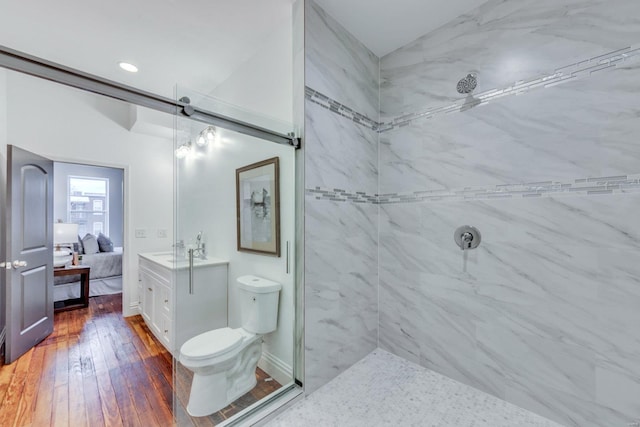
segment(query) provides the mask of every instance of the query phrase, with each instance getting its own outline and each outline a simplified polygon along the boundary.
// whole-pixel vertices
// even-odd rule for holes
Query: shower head
[[[465,77],[458,81],[457,85],[457,89],[458,93],[463,94],[470,94],[477,86],[477,74],[472,72]]]

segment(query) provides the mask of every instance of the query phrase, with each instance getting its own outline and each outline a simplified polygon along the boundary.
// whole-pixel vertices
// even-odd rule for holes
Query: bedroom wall
[[[128,104],[106,98],[14,72],[7,72],[7,88],[8,110],[7,142],[55,160],[123,168],[125,183],[125,212],[126,222],[123,245],[126,251],[123,261],[123,310],[125,315],[137,314],[137,253],[170,249],[173,237],[173,141],[128,131],[130,108]],[[147,238],[133,238],[134,229],[145,229]],[[5,156],[6,145],[1,145],[0,155]],[[158,237],[158,230],[166,231],[166,237]]]
[[[124,210],[123,185],[124,173],[123,169],[99,167],[79,164],[59,162],[54,162],[54,220],[62,219],[64,222],[68,221],[68,176],[86,176],[104,178],[109,180],[109,190],[108,205],[109,213],[108,236],[113,242],[115,247],[122,247],[124,234]]]

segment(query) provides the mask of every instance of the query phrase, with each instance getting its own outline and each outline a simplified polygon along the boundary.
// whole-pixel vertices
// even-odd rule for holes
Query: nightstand
[[[89,303],[89,290],[90,266],[69,266],[71,267],[59,268],[54,268],[54,277],[74,275],[80,275],[81,277],[80,285],[81,289],[81,294],[79,298],[77,298],[61,301],[54,302],[54,312],[58,312],[88,307]]]

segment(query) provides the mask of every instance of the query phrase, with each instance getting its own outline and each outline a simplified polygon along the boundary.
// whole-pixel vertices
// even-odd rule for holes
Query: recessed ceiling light
[[[134,65],[130,63],[124,62],[119,62],[119,65],[123,70],[134,73],[138,72],[138,68]]]

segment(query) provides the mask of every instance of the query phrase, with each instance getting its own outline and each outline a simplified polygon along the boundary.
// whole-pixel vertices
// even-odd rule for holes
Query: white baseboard
[[[140,308],[139,304],[135,302],[131,302],[127,308],[125,305],[125,310],[123,310],[123,317],[128,317],[136,315],[141,314]]]
[[[258,363],[258,366],[275,380],[282,385],[292,382],[292,367],[287,364],[277,357],[270,353],[263,351],[262,355]]]

